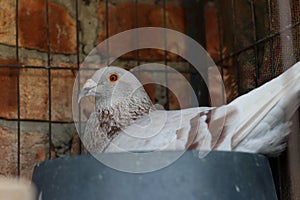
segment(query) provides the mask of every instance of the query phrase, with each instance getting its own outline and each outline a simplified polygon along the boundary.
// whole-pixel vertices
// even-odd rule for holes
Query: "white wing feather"
[[[177,111],[156,111],[151,114],[152,123],[150,127],[143,129],[145,131],[139,131],[129,126],[115,137],[105,150],[106,152],[117,151],[147,151],[184,149],[190,147],[203,150],[217,149],[218,150],[256,152],[267,154],[275,154],[282,151],[285,146],[285,139],[289,132],[290,120],[293,114],[299,108],[300,100],[300,63],[297,63],[281,75],[260,87],[238,98],[229,104],[218,108],[194,108]],[[163,115],[166,116],[165,124],[155,136],[142,139],[138,136],[144,137],[153,134],[155,127],[159,127],[164,119]],[[142,125],[150,118],[144,117],[137,121],[136,125]],[[132,134],[137,137],[129,136]]]
[[[198,132],[200,123],[191,124],[192,119],[196,117],[196,119],[202,120],[202,124],[207,128],[206,132],[209,133],[207,126],[205,122],[205,116],[197,117],[198,114],[206,111],[213,108],[192,108],[183,110],[171,111],[155,111],[150,114],[151,122],[153,123],[145,123],[145,121],[149,122],[149,117],[147,116],[143,117],[136,121],[134,128],[131,128],[134,126],[129,126],[124,130],[120,131],[116,137],[112,140],[107,148],[106,148],[105,152],[126,151],[147,151],[168,150],[185,149],[190,140],[196,138],[196,133],[193,138],[190,138],[191,133],[191,129],[195,127],[198,129],[195,133]],[[140,130],[137,129],[137,125],[144,126],[144,123],[148,125]],[[204,127],[201,127],[202,132],[204,133]]]

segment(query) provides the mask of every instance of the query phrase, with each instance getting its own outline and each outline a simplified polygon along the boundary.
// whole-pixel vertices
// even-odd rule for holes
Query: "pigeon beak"
[[[96,92],[97,83],[93,80],[92,79],[88,79],[84,85],[78,96],[78,103],[80,103],[80,101],[83,97],[88,96],[95,96]]]

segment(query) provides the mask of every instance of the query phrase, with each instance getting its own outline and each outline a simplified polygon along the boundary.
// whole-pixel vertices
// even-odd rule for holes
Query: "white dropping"
[[[240,192],[240,188],[236,185],[235,184],[235,188],[237,192]]]

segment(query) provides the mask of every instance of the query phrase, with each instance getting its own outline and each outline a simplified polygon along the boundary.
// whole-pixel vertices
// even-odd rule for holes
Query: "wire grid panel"
[[[280,74],[286,68],[290,66],[299,59],[300,44],[298,35],[300,31],[299,6],[296,1],[290,1],[290,4],[283,4],[278,1],[274,1],[268,0],[259,2],[255,1],[238,1],[232,0],[230,4],[219,1],[201,1],[192,3],[185,1],[180,1],[179,4],[186,11],[184,17],[186,21],[185,32],[206,47],[210,45],[207,39],[205,24],[208,16],[203,14],[209,9],[215,10],[217,22],[218,47],[217,49],[219,56],[215,61],[220,67],[224,80],[227,73],[234,77],[226,89],[230,91],[230,87],[238,91],[234,93],[233,98],[247,92]],[[80,63],[84,55],[81,50],[83,47],[81,34],[83,30],[82,8],[88,1],[82,2],[75,0],[72,8],[75,15],[76,29],[76,51],[73,66],[55,66],[52,61],[57,57],[56,53],[51,51],[51,37],[50,24],[51,20],[49,12],[52,9],[50,0],[46,0],[44,6],[45,14],[46,50],[44,53],[46,60],[43,65],[24,65],[20,63],[20,52],[24,52],[19,43],[20,37],[20,1],[16,0],[16,7],[15,11],[16,15],[15,21],[16,27],[15,49],[16,65],[1,65],[0,68],[15,68],[17,81],[17,149],[17,171],[19,176],[21,172],[21,122],[26,120],[21,117],[20,69],[33,69],[46,71],[47,76],[48,102],[48,115],[46,120],[40,120],[48,123],[48,158],[51,159],[53,152],[51,151],[52,141],[52,128],[54,123],[52,113],[52,75],[55,70],[73,70],[75,74],[80,68]],[[288,168],[281,161],[286,161],[286,157],[273,161],[278,183],[279,196],[283,198],[287,191],[281,191],[285,182],[291,180],[283,180],[286,174],[282,174],[283,168]],[[105,37],[108,38],[113,27],[109,24],[114,16],[111,16],[109,10],[112,4],[116,5],[121,2],[112,2],[104,0],[101,5],[105,11]],[[168,7],[170,2],[165,0],[160,3],[154,1],[147,4],[153,4],[161,7],[163,14],[161,15],[162,27],[169,28],[167,16],[169,13]],[[133,29],[141,26],[141,21],[140,16],[143,11],[141,5],[145,3],[137,0],[128,2],[135,6],[133,7],[134,12],[135,22]],[[200,82],[198,76],[193,76],[194,70],[188,67],[181,71],[192,76],[191,81],[195,90],[202,90],[202,94],[206,94],[204,85],[200,87],[196,84]],[[135,51],[135,58],[131,59],[135,66],[144,62],[140,51]],[[168,55],[165,51],[161,62],[167,65],[172,65],[173,61],[168,60]],[[169,109],[170,95],[168,90],[163,90],[165,93],[165,106]],[[282,14],[287,12],[291,13],[290,18]],[[209,99],[204,97],[203,104],[207,104]],[[120,59],[119,63],[131,63]],[[164,71],[166,80],[169,76]],[[77,80],[80,82],[80,75]],[[237,86],[232,87],[232,84]]]

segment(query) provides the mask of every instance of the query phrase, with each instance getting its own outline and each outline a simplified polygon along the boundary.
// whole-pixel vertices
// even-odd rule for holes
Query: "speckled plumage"
[[[101,152],[105,149],[109,142],[117,132],[133,123],[142,116],[146,115],[150,112],[155,110],[155,108],[152,104],[149,98],[137,98],[134,97],[124,100],[111,106],[107,107],[96,106],[95,110],[90,116],[86,126],[85,132],[83,138],[84,141],[90,141],[84,143],[87,144],[86,148],[92,153],[97,153]]]

